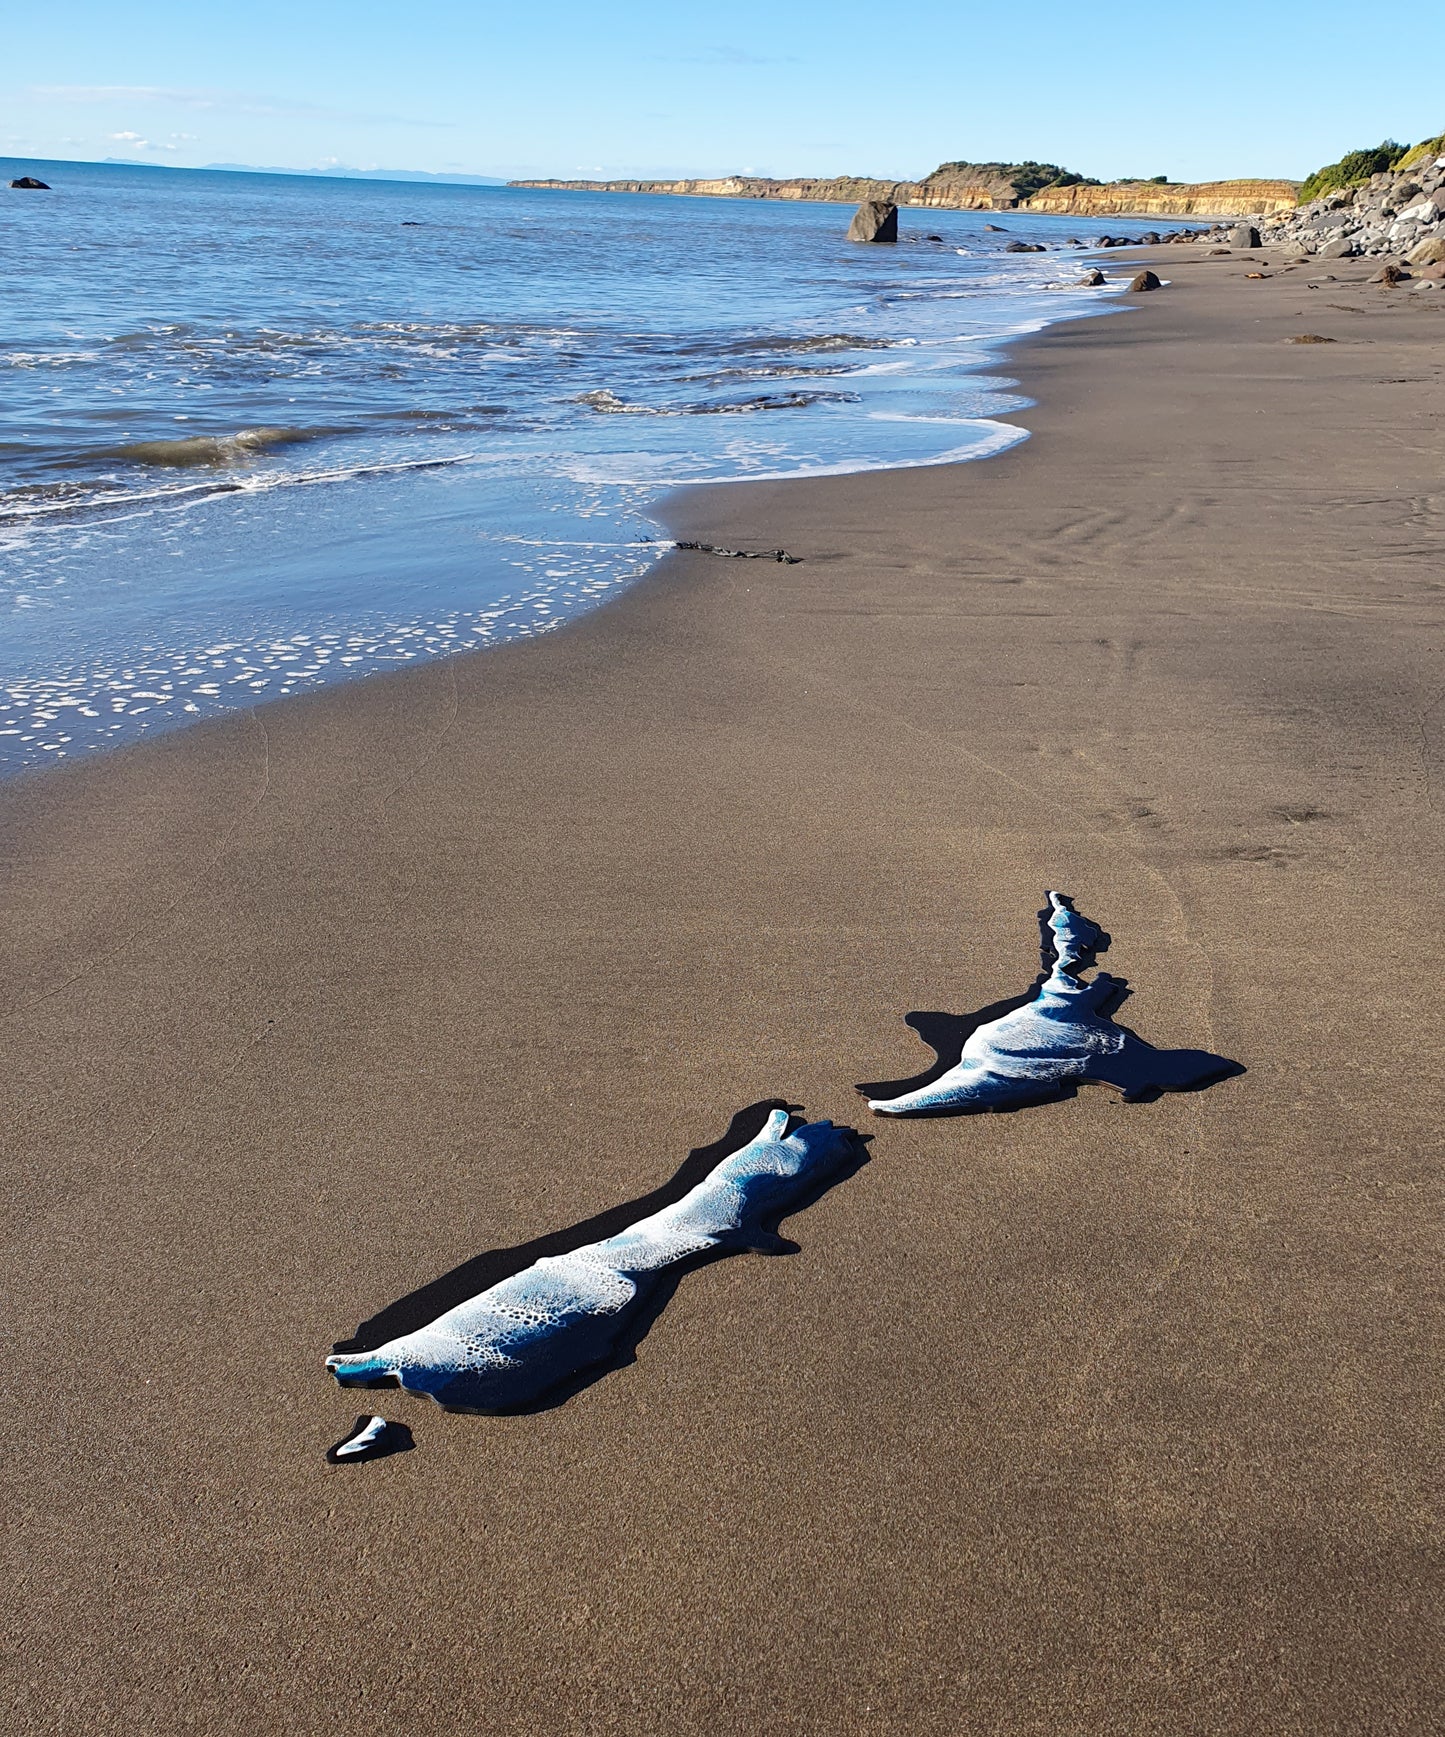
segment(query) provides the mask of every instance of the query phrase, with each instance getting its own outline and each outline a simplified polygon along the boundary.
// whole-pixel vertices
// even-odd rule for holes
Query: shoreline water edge
[[[496,1732],[1124,1731],[1186,1737],[1427,1729],[1444,1690],[1433,1604],[1438,1579],[1439,1117],[1445,1074],[1415,940],[1445,846],[1445,715],[1440,704],[1441,291],[1372,281],[1372,263],[1170,251],[1133,318],[1058,323],[1013,349],[1031,436],[988,462],[689,489],[667,497],[668,535],[719,547],[786,547],[796,565],[673,552],[619,597],[551,634],[257,707],[0,784],[12,911],[0,959],[9,1012],[0,1111],[14,1153],[4,1303],[11,1326],[13,1533],[36,1570],[4,1588],[26,1662],[9,1695],[29,1730],[329,1729],[340,1706],[439,1735],[472,1709]],[[922,1035],[945,1063],[1039,965],[1035,912],[1051,886],[1106,922],[1131,994],[1112,1017],[1153,1046],[1233,1058],[1248,1072],[1137,1103],[1100,1088],[1014,1112],[873,1122],[874,1147],[798,1217],[795,1253],[699,1265],[621,1360],[558,1406],[486,1418],[380,1393],[412,1451],[328,1464],[320,1449],[355,1432],[355,1404],[321,1362],[363,1320],[385,1340],[538,1260],[623,1230],[684,1155],[760,1106],[856,1120],[855,1081],[916,1071]]]
[[[26,245],[0,364],[14,392],[0,506],[0,775],[382,669],[547,632],[636,579],[659,555],[656,503],[668,488],[702,481],[852,473],[983,456],[1026,434],[1000,417],[1022,406],[1002,368],[1008,343],[1059,318],[1104,311],[1119,288],[1079,288],[1081,250],[1062,219],[944,214],[891,250],[848,245],[836,210],[685,209],[660,197],[640,213],[612,197],[94,168],[60,184],[57,201],[6,209]],[[249,256],[272,269],[239,272]]]

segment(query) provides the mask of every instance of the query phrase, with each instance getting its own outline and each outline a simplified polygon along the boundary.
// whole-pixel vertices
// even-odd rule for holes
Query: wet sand
[[[796,567],[680,555],[614,604],[553,637],[245,714],[0,789],[7,909],[3,1099],[12,1203],[7,1269],[9,1727],[28,1732],[337,1731],[353,1722],[420,1732],[1425,1732],[1439,1710],[1441,1057],[1432,983],[1445,797],[1445,291],[1379,290],[1350,262],[1247,282],[1248,262],[1167,250],[1172,287],[1114,318],[1054,328],[1015,353],[1034,439],[977,465],[688,493],[674,507],[679,536],[795,552]],[[746,1105],[777,1096],[871,1132],[870,1161],[784,1225],[798,1253],[726,1260],[687,1275],[627,1365],[536,1416],[456,1417],[405,1394],[339,1391],[322,1360],[365,1319],[485,1252],[514,1248],[648,1194]],[[1215,1049],[1249,1070],[1206,1091],[1131,1106],[1103,1087],[1015,1115],[874,1121],[850,1084],[914,1075],[929,1061],[904,1012],[966,1013],[1025,989],[1038,965],[1035,913],[1052,885],[1113,933],[1105,965],[1134,986],[1122,1020],[1153,1042]],[[367,1466],[322,1459],[369,1402],[414,1430],[416,1450]]]

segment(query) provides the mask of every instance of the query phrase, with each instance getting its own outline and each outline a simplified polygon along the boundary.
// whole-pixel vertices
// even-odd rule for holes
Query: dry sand
[[[266,708],[0,789],[8,910],[3,1124],[12,1159],[7,1346],[12,1731],[59,1732],[1399,1733],[1438,1729],[1441,1056],[1434,1003],[1445,785],[1445,291],[1377,290],[1349,263],[1246,282],[1247,262],[1171,251],[1159,267],[1177,281],[1120,317],[1055,328],[1017,353],[1033,440],[978,465],[686,494],[675,505],[681,535],[797,552],[797,567],[679,556],[616,603],[552,638]],[[874,1133],[870,1163],[787,1224],[798,1254],[724,1261],[687,1276],[629,1365],[534,1417],[454,1417],[401,1393],[374,1398],[416,1433],[417,1451],[358,1468],[323,1462],[359,1409],[321,1364],[362,1319],[482,1252],[522,1244],[646,1193],[750,1102],[779,1095]],[[1115,936],[1106,964],[1135,985],[1123,1018],[1152,1041],[1216,1048],[1249,1070],[1203,1093],[1126,1106],[1104,1088],[1019,1114],[892,1124],[869,1119],[850,1082],[914,1074],[929,1058],[899,1017],[912,1008],[965,1013],[1028,985],[1043,888],[1065,888]]]

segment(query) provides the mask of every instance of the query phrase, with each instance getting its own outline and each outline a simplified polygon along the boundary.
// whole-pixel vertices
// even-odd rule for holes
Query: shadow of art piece
[[[940,1013],[911,1013],[906,1020],[936,1052],[939,1065],[913,1080],[860,1086],[875,1114],[898,1116],[1013,1109],[1070,1095],[1082,1083],[1103,1083],[1119,1088],[1126,1100],[1148,1100],[1165,1091],[1193,1090],[1244,1071],[1238,1063],[1203,1050],[1159,1050],[1113,1020],[1112,1012],[1128,993],[1126,981],[1102,973],[1087,983],[1080,976],[1110,944],[1104,931],[1074,910],[1064,895],[1048,892],[1049,906],[1039,914],[1043,943],[1043,969],[1031,993],[992,1006],[967,1019]]]
[[[409,1451],[415,1446],[411,1431],[406,1425],[393,1423],[377,1415],[363,1415],[357,1419],[352,1431],[346,1438],[327,1451],[326,1458],[332,1464],[359,1463]]]
[[[411,1391],[432,1396],[447,1409],[491,1412],[528,1410],[577,1390],[582,1372],[614,1365],[620,1348],[633,1349],[690,1265],[745,1249],[769,1254],[791,1251],[775,1231],[776,1219],[815,1198],[821,1186],[858,1167],[866,1156],[856,1132],[825,1121],[791,1127],[789,1111],[780,1107],[770,1109],[760,1133],[719,1162],[677,1199],[598,1241],[543,1256],[425,1323],[372,1349],[332,1354],[326,1367],[346,1387],[397,1383]]]

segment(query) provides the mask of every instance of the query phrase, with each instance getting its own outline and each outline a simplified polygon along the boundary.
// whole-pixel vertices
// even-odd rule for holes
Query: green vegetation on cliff
[[[1387,139],[1374,149],[1362,149],[1349,152],[1337,162],[1318,169],[1307,178],[1300,189],[1299,202],[1305,204],[1330,192],[1343,190],[1368,182],[1374,174],[1388,172],[1408,156],[1415,155],[1408,146]]]
[[[1401,170],[1416,168],[1431,160],[1445,154],[1445,132],[1430,139],[1423,141],[1407,151],[1394,166]]]
[[[1048,188],[1084,185],[1101,185],[1098,181],[1056,165],[1031,161],[1020,163],[976,163],[956,161],[942,164],[930,178],[946,175],[973,175],[983,182],[999,180],[1012,186],[1019,201],[1023,201]]]

